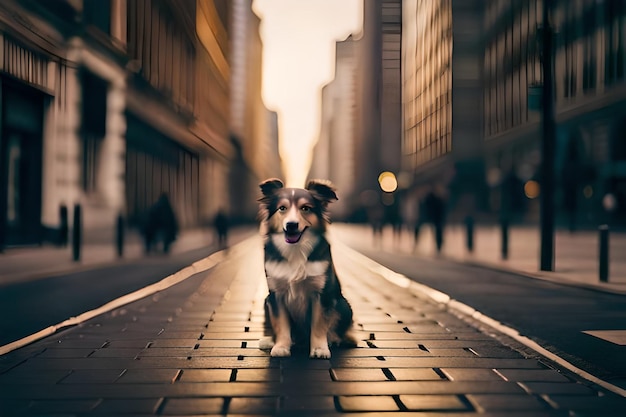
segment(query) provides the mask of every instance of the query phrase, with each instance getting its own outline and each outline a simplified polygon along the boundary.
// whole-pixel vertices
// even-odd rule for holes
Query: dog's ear
[[[326,204],[330,202],[338,200],[338,198],[336,194],[334,185],[328,180],[323,180],[316,179],[308,181],[308,182],[305,188],[312,193],[314,197]]]
[[[273,194],[276,190],[284,187],[283,182],[279,179],[275,178],[271,178],[264,181],[259,184],[261,191],[264,197],[267,197]]]

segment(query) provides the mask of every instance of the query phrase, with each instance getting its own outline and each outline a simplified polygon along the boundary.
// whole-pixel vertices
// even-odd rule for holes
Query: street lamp
[[[553,63],[553,45],[554,37],[550,19],[552,0],[543,0],[542,5],[543,25],[541,37],[542,45],[541,53],[542,57],[543,86],[542,97],[542,159],[540,173],[541,186],[540,201],[541,234],[540,245],[540,271],[554,271],[554,230],[555,226],[554,215],[554,202],[555,180],[554,176],[555,154],[555,121]]]

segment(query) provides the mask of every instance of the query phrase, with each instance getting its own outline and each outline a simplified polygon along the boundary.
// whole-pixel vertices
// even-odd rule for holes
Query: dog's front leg
[[[319,295],[312,300],[312,317],[311,326],[310,349],[310,358],[320,358],[327,359],[331,357],[331,354],[328,343],[328,321],[324,314]]]
[[[275,337],[275,343],[270,352],[272,357],[289,357],[291,354],[291,347],[292,343],[291,334],[291,329],[288,314],[282,302],[278,302],[278,314],[275,316],[270,308],[270,318]]]

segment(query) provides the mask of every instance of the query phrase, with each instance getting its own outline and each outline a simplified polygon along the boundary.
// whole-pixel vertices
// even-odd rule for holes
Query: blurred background
[[[609,222],[614,230],[626,226],[626,3],[620,0],[543,1],[539,0],[364,0],[358,4],[362,26],[333,44],[333,78],[318,91],[320,116],[312,138],[303,137],[300,156],[279,151],[282,140],[296,140],[283,135],[284,113],[265,104],[263,96],[264,43],[261,33],[263,9],[248,0],[1,0],[0,5],[0,248],[65,243],[79,212],[85,238],[112,240],[120,218],[128,228],[141,228],[147,212],[163,193],[168,194],[181,229],[207,226],[222,208],[234,223],[255,223],[259,181],[276,176],[300,186],[304,178],[328,178],[336,184],[341,200],[331,207],[335,221],[368,222],[380,214],[389,223],[415,223],[423,196],[433,190],[444,199],[448,221],[508,222],[535,225],[548,215],[548,225],[576,230]],[[302,174],[288,167],[288,159],[302,157]],[[544,67],[552,69],[554,76],[544,77]]]

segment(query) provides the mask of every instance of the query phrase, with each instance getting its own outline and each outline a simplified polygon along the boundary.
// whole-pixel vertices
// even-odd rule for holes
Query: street
[[[333,237],[334,260],[347,298],[355,311],[355,326],[359,341],[357,348],[333,349],[332,359],[309,360],[306,350],[295,349],[291,358],[273,358],[257,344],[267,333],[263,318],[263,300],[266,294],[260,237],[253,237],[233,246],[217,263],[209,264],[179,283],[153,296],[139,299],[33,343],[0,356],[0,412],[4,415],[123,415],[233,415],[336,416],[344,413],[422,411],[497,416],[618,416],[626,412],[624,396],[566,370],[494,329],[481,325],[470,316],[456,313],[424,294],[394,283],[393,273],[341,243],[339,234]],[[446,268],[437,261],[412,264],[424,276],[438,275],[447,280],[481,276],[483,271],[473,268]]]

